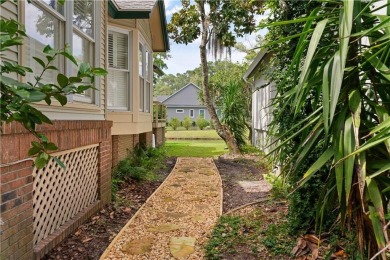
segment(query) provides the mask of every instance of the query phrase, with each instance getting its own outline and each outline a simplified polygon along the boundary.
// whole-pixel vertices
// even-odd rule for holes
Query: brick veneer
[[[85,220],[111,200],[111,168],[112,164],[111,139],[112,121],[53,121],[52,125],[37,126],[37,130],[46,134],[49,140],[57,144],[59,151],[62,151],[99,143],[98,165],[99,183],[99,201],[82,212],[47,238],[34,247],[33,242],[33,179],[32,175],[33,169],[33,160],[28,160],[28,151],[31,143],[35,138],[18,123],[1,124],[1,165],[0,172],[1,194],[1,218],[2,222],[1,229],[1,259],[25,259],[40,258],[73,231]],[[27,159],[27,161],[15,162]]]
[[[112,136],[112,166],[115,167],[118,163],[121,160],[125,159],[134,149],[140,141],[139,135],[137,134],[133,134],[135,135],[116,135]]]

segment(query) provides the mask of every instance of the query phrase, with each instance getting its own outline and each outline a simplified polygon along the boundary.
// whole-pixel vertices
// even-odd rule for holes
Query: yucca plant
[[[246,97],[243,91],[243,87],[241,82],[231,80],[224,85],[223,93],[222,93],[220,102],[221,104],[221,111],[222,117],[221,121],[225,127],[228,127],[232,133],[236,143],[240,149],[246,144],[245,137],[247,129],[245,122],[246,122],[246,116],[248,112],[246,104]]]
[[[284,176],[300,169],[314,148],[323,150],[318,158],[308,169],[298,185],[302,185],[320,170],[326,169],[329,173],[329,177],[323,186],[322,197],[318,202],[317,223],[320,228],[328,209],[338,205],[341,227],[356,230],[360,251],[370,256],[378,255],[386,259],[386,249],[390,248],[389,237],[390,159],[390,29],[390,1],[358,1],[344,0],[342,1],[323,1],[323,6],[312,11],[310,15],[299,19],[274,23],[270,26],[279,26],[294,23],[305,23],[302,33],[282,39],[279,42],[300,38],[289,70],[295,83],[294,88],[278,96],[274,103],[274,109],[289,110],[298,118],[306,111],[315,111],[304,119],[299,121],[293,128],[285,133],[280,133],[282,142],[275,148],[276,153],[282,151],[290,140],[302,140],[284,164]],[[272,43],[267,47],[272,49]]]

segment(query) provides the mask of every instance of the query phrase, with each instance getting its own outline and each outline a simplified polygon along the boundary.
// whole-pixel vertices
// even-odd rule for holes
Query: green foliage
[[[282,43],[296,47],[285,66],[285,73],[278,83],[278,95],[274,103],[278,128],[281,132],[280,144],[276,149],[279,155],[279,160],[283,161],[287,176],[302,177],[298,185],[302,186],[317,177],[322,189],[317,193],[322,195],[316,200],[317,212],[317,227],[320,228],[329,214],[336,208],[340,210],[341,229],[350,228],[354,222],[358,238],[365,238],[358,241],[361,254],[373,255],[388,243],[388,237],[384,228],[386,224],[385,216],[389,209],[389,198],[385,192],[390,183],[388,176],[390,164],[384,162],[390,161],[390,121],[389,116],[390,106],[390,79],[388,72],[390,65],[390,46],[388,24],[389,6],[386,15],[377,15],[370,3],[344,0],[335,2],[323,2],[321,8],[308,9],[311,13],[294,20],[278,22],[274,26],[304,23],[300,33],[287,38],[270,41],[270,45]],[[281,114],[287,120],[288,124],[282,123]],[[382,253],[382,260],[387,257]],[[368,213],[370,221],[366,221]]]
[[[186,130],[190,130],[189,129],[192,125],[193,121],[192,120],[189,116],[185,116],[183,121],[182,122],[183,126]]]
[[[261,223],[258,219],[252,218],[243,218],[236,216],[231,216],[227,215],[221,217],[219,221],[213,230],[210,239],[206,245],[205,249],[205,253],[206,259],[214,260],[215,259],[221,259],[224,254],[232,254],[239,250],[239,246],[245,244],[250,245],[254,245],[252,249],[254,254],[258,253],[257,252],[257,245],[259,242],[259,236],[262,230]]]
[[[174,117],[173,116],[169,122],[170,127],[171,126],[173,130],[175,130],[180,126],[181,122],[178,118]]]
[[[246,134],[247,128],[245,123],[248,112],[246,103],[247,97],[243,93],[242,89],[243,85],[236,81],[231,81],[226,84],[224,91],[221,98],[221,111],[223,116],[221,122],[225,124],[231,131],[239,147],[243,147],[246,143]]]
[[[120,161],[113,171],[112,176],[112,194],[115,199],[115,195],[119,188],[120,184],[124,182],[130,178],[139,181],[150,181],[159,179],[156,172],[164,166],[163,162],[166,158],[166,153],[164,148],[142,148],[138,146],[131,155],[124,159]]]
[[[196,120],[196,123],[199,129],[202,130],[209,125],[208,119],[207,121],[204,117],[200,116],[198,116]]]
[[[290,188],[289,186],[284,180],[281,176],[278,176],[273,173],[269,173],[267,174],[263,174],[264,179],[269,182],[272,186],[271,195],[276,199],[287,198],[288,193]]]
[[[1,121],[8,123],[15,121],[20,123],[36,137],[37,141],[31,142],[32,146],[28,153],[31,156],[36,156],[35,165],[38,169],[44,167],[50,158],[49,152],[58,149],[56,145],[48,140],[46,136],[41,133],[36,132],[36,126],[44,123],[51,124],[51,120],[45,116],[42,112],[32,106],[33,103],[44,101],[47,105],[51,104],[53,99],[57,100],[63,107],[67,102],[67,94],[80,94],[93,87],[94,80],[96,76],[104,76],[108,73],[103,69],[99,68],[91,68],[89,64],[81,64],[76,76],[69,77],[59,72],[57,78],[57,82],[42,82],[42,77],[47,70],[60,70],[51,64],[60,57],[70,60],[76,66],[78,66],[76,59],[72,56],[68,46],[61,50],[54,50],[48,45],[43,49],[43,53],[47,56],[45,61],[37,57],[32,57],[42,68],[42,73],[34,76],[35,82],[20,82],[9,75],[13,73],[19,76],[25,76],[29,73],[34,73],[31,68],[22,66],[16,63],[3,60],[1,65],[0,74],[0,81],[1,85],[0,98]],[[23,25],[14,20],[8,20],[0,19],[0,26],[1,33],[0,44],[0,50],[1,54],[12,47],[23,44],[23,38],[27,36]],[[53,158],[60,166],[65,167],[63,163],[58,160],[58,158]]]
[[[270,224],[266,229],[264,233],[265,233],[265,237],[262,241],[263,245],[270,251],[273,257],[275,257],[278,255],[290,255],[295,241],[287,239],[286,238],[288,235],[288,223],[277,224]]]

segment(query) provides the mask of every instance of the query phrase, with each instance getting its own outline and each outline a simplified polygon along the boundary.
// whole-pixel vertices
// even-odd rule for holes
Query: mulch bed
[[[107,247],[122,228],[144,203],[147,199],[161,184],[172,170],[176,162],[176,158],[168,158],[166,161],[166,167],[158,172],[160,179],[156,181],[147,181],[139,182],[132,180],[122,183],[117,195],[116,201],[111,203],[94,216],[87,222],[79,227],[75,232],[47,254],[44,259],[99,259]]]
[[[268,170],[260,164],[253,160],[258,156],[251,158],[226,158],[220,157],[214,161],[218,169],[222,179],[223,185],[223,212],[225,213],[236,208],[261,199],[265,198],[270,194],[267,192],[245,192],[242,187],[238,183],[238,181],[256,181],[263,180],[263,174],[268,173]]]

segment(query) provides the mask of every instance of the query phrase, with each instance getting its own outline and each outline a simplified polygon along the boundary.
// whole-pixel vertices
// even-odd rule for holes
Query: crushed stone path
[[[204,259],[203,247],[222,212],[222,184],[220,176],[212,158],[178,158],[176,165],[168,177],[125,226],[111,243],[100,259]]]

